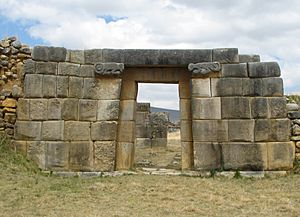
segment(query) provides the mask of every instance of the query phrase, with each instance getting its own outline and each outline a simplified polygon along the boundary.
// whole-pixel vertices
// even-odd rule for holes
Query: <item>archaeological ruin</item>
[[[291,141],[291,122],[288,116],[286,97],[284,95],[280,67],[276,62],[261,62],[258,55],[239,55],[237,48],[181,50],[149,50],[111,49],[69,50],[58,47],[35,46],[29,59],[24,53],[25,62],[18,87],[15,91],[23,91],[13,100],[10,94],[1,99],[2,121],[4,117],[3,108],[11,115],[5,116],[9,127],[14,130],[14,135],[8,130],[12,136],[14,148],[34,160],[42,170],[61,171],[109,171],[133,169],[136,141],[136,124],[139,120],[136,104],[138,83],[169,83],[178,84],[180,101],[181,157],[181,170],[253,170],[257,171],[268,170],[291,170],[295,156],[295,143]]]

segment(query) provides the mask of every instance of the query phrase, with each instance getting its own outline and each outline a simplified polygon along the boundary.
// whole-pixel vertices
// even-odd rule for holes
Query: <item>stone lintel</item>
[[[192,72],[192,76],[195,77],[202,77],[210,73],[217,73],[221,71],[221,64],[218,62],[205,62],[203,63],[190,63],[188,66],[188,70]]]
[[[95,73],[99,75],[120,75],[124,69],[124,64],[122,63],[109,62],[107,63],[97,63],[93,66],[95,66]]]

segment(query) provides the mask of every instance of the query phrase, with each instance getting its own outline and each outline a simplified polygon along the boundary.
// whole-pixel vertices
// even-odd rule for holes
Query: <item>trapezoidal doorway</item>
[[[137,103],[138,83],[169,83],[178,84],[180,103],[180,118],[181,140],[181,169],[186,170],[192,169],[194,161],[192,128],[191,113],[190,79],[190,74],[188,70],[184,68],[162,67],[134,67],[130,68],[126,68],[123,73],[120,103],[120,111],[116,151],[116,170],[126,170],[131,169],[134,167],[136,131],[135,133],[136,121],[136,109]]]

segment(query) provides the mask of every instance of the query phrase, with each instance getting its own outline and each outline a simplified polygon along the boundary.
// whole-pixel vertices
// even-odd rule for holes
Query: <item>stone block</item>
[[[211,98],[192,98],[192,118],[195,120],[200,119],[221,119],[221,101],[220,97],[215,97]]]
[[[247,66],[247,64],[245,63],[242,63],[238,64],[224,64],[222,67],[222,77],[248,77]]]
[[[69,121],[68,121],[66,121],[64,125],[64,138],[65,140],[74,141],[86,141],[90,140],[90,122]]]
[[[99,122],[96,122],[91,124],[91,139],[94,141],[98,140],[99,141],[114,141],[116,140],[117,132],[117,122],[115,121],[103,121]]]
[[[148,126],[144,125],[136,125],[135,132],[136,138],[150,138],[151,136],[151,132]]]
[[[287,100],[286,102],[286,97],[270,97],[272,98],[268,98],[269,112],[269,118],[286,118],[287,116],[287,110],[286,106]]]
[[[98,121],[107,120],[117,120],[119,119],[119,115],[120,101],[118,100],[99,100],[98,102],[97,119]]]
[[[228,121],[224,120],[197,120],[192,122],[193,136],[193,141],[196,142],[217,142],[228,141]]]
[[[144,112],[149,113],[150,111],[150,103],[137,103],[136,108],[137,112]]]
[[[103,171],[113,171],[115,167],[115,153],[116,145],[114,141],[108,141],[104,142],[103,141],[99,142],[95,142],[94,145],[94,167],[98,172],[98,170]]]
[[[45,141],[50,141],[63,140],[64,124],[64,122],[62,121],[44,121],[42,124],[42,139]]]
[[[132,168],[134,161],[134,143],[124,142],[119,142],[117,143],[116,160],[116,170],[128,170]]]
[[[243,94],[243,85],[242,87],[243,79],[241,78],[222,78],[218,79],[212,78],[211,81],[212,96],[242,96]]]
[[[263,86],[262,91],[263,96],[275,96],[282,97],[283,95],[283,83],[282,78],[263,78],[262,81]]]
[[[194,153],[193,142],[181,142],[181,164],[182,170],[192,170],[194,166]]]
[[[43,97],[46,98],[56,97],[56,85],[57,81],[56,80],[56,76],[50,75],[44,75],[43,78],[43,87],[42,91],[43,93]]]
[[[260,56],[258,55],[254,55],[256,54],[252,55],[244,54],[240,54],[239,57],[239,62],[241,63],[256,62],[260,62]]]
[[[252,98],[251,103],[251,112],[252,118],[256,119],[261,118],[267,118],[268,116],[268,99],[264,97],[254,97],[256,98]]]
[[[69,50],[70,56],[70,60],[69,60],[71,63],[84,64],[84,51],[82,50]]]
[[[262,92],[263,88],[262,83],[262,79],[252,79],[244,78],[243,81],[243,95],[246,96],[262,96]]]
[[[36,62],[36,74],[41,74],[56,75],[57,73],[57,63],[51,62]]]
[[[280,68],[277,62],[256,62],[254,63],[248,63],[249,77],[256,78],[275,77],[280,77],[281,73]]]
[[[192,97],[211,97],[211,86],[210,88],[211,83],[209,78],[204,79],[200,79],[196,78],[198,79],[192,79],[191,81]]]
[[[90,171],[92,167],[93,163],[93,143],[88,141],[82,141],[78,142],[71,142],[69,145],[69,168],[74,171]]]
[[[83,78],[70,76],[69,79],[69,97],[76,98],[82,98],[83,94]]]
[[[46,166],[47,170],[56,170],[54,171],[61,170],[66,170],[68,169],[69,159],[69,142],[56,142],[52,141],[54,142],[46,142],[47,150],[46,162]]]
[[[254,130],[255,136],[255,141],[260,142],[284,142],[289,141],[290,133],[290,120],[288,119],[257,119],[255,122],[255,132]]]
[[[62,116],[61,113],[62,115],[62,103],[63,103],[62,99],[52,98],[54,99],[49,99],[48,102],[48,120],[60,120]]]
[[[147,112],[136,112],[136,114],[135,121],[136,125],[146,125],[147,122],[149,122],[149,113]]]
[[[289,112],[288,113],[288,118],[291,119],[300,119],[300,112],[298,111],[291,111]]]
[[[120,103],[121,109],[120,116],[120,120],[129,121],[133,120],[135,119],[136,107],[136,101],[134,100],[121,100]]]
[[[83,77],[91,77],[89,78],[95,77],[94,68],[94,66],[92,65],[81,65],[79,70],[80,72],[80,76]]]
[[[57,76],[57,97],[61,97],[63,98],[68,97],[69,87],[69,80],[68,76]]]
[[[195,142],[194,145],[194,166],[195,170],[207,170],[220,169],[221,167],[221,146],[217,143],[203,143]]]
[[[293,168],[293,164],[295,157],[295,147],[293,143],[294,142],[287,142],[283,143],[281,142],[278,142],[274,143],[267,143],[268,151],[268,170],[289,170]]]
[[[35,162],[37,164],[40,169],[45,170],[46,168],[46,143],[41,141],[27,141],[27,154],[28,158]]]
[[[79,100],[79,120],[88,121],[96,121],[97,113],[97,106],[98,102],[95,100],[90,100],[83,99]]]
[[[102,49],[93,49],[89,50],[85,50],[84,53],[84,60],[85,64],[94,64],[98,62],[103,62],[102,53]]]
[[[30,101],[27,99],[20,98],[18,101],[17,106],[17,114],[18,120],[29,120],[29,105]]]
[[[74,99],[70,98],[69,99],[65,99],[63,100],[62,109],[61,113],[63,121],[64,120],[78,120],[78,104],[79,100],[78,99]]]
[[[135,100],[137,97],[138,87],[138,83],[136,81],[132,80],[124,80],[123,79],[122,84],[121,99],[126,100]]]
[[[18,140],[40,140],[41,136],[41,122],[31,121],[21,121],[17,120],[15,124],[15,139]]]
[[[2,107],[15,108],[17,107],[17,101],[14,99],[10,98],[6,98],[4,101],[2,101],[1,105]]]
[[[19,141],[13,140],[12,142],[12,146],[13,148],[17,153],[22,155],[26,157],[27,155],[27,141]]]
[[[67,51],[65,48],[59,47],[52,47],[40,46],[36,46],[33,48],[32,55],[33,60],[44,61],[50,61],[57,62],[61,62],[66,60]]]
[[[151,139],[149,138],[136,138],[135,143],[135,147],[138,148],[150,148],[151,146]]]
[[[48,100],[46,99],[31,99],[30,102],[30,119],[33,120],[47,120],[47,106]]]
[[[58,75],[71,76],[80,76],[80,65],[78,64],[64,62],[60,62],[58,65]]]
[[[251,170],[258,171],[267,169],[267,153],[268,153],[267,149],[267,145],[264,143],[226,143],[222,144],[222,153],[224,164],[224,169],[227,170]]]
[[[121,121],[119,122],[118,133],[118,141],[123,142],[125,142],[134,143],[135,139],[135,122],[133,121]]]
[[[225,119],[249,119],[250,117],[250,102],[249,98],[241,97],[225,97],[221,98],[221,110],[222,118]]]
[[[296,103],[287,103],[286,107],[287,111],[299,111],[299,105]]]
[[[254,141],[254,127],[255,121],[253,120],[229,120],[228,123],[228,136],[229,141],[239,141],[250,142]]]
[[[190,120],[192,119],[191,100],[189,99],[180,99],[180,119],[183,120]],[[136,124],[137,122],[137,116],[136,118]],[[147,115],[147,113],[144,114]],[[145,119],[144,120],[145,122]]]
[[[43,75],[28,74],[25,76],[24,87],[24,93],[26,98],[41,98],[42,96],[42,89]]]
[[[228,63],[239,63],[239,59],[238,50],[237,48],[216,48],[218,49],[213,49],[213,62]]]
[[[24,76],[26,74],[35,74],[35,72],[36,62],[31,59],[28,59],[24,61],[23,72]]]
[[[190,99],[191,95],[191,87],[192,89],[191,81],[189,80],[183,80],[179,81],[178,87],[179,93],[179,98],[182,99]],[[195,87],[196,89],[194,90],[196,94],[198,92],[196,87]],[[195,85],[197,85],[196,83]],[[210,83],[209,84],[210,86]]]
[[[193,141],[192,130],[192,121],[186,120],[181,120],[180,127],[181,141],[186,142],[188,142]]]
[[[167,138],[153,138],[155,139],[151,139],[151,147],[167,147]]]

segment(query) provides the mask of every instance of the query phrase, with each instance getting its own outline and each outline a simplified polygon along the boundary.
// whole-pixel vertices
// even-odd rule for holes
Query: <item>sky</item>
[[[262,61],[277,61],[281,68],[286,94],[300,93],[300,39],[300,0],[294,0],[148,0],[115,0],[111,1],[97,0],[0,0],[0,38],[7,36],[16,35],[22,42],[31,46],[40,45],[63,46],[70,49],[115,48],[193,49],[234,47],[238,48],[240,54],[259,54]],[[146,85],[140,87],[139,96],[140,101],[147,101],[147,97],[152,97],[152,105],[170,108],[178,108],[178,94],[177,85],[168,85],[160,86]]]

